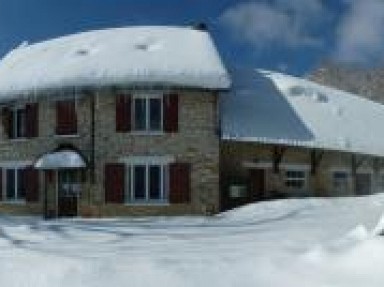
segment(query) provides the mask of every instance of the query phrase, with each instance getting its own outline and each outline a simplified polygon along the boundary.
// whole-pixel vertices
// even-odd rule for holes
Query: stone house
[[[165,27],[132,27],[85,32],[17,48],[4,57],[0,64],[1,139],[0,144],[0,212],[20,214],[44,214],[49,217],[62,216],[93,216],[199,214],[218,212],[219,208],[219,147],[217,102],[221,92],[227,90],[230,85],[229,77],[207,31],[195,28]]]
[[[384,122],[384,106],[368,100],[306,80],[266,71],[232,71],[230,78],[204,25],[191,28],[153,26],[107,29],[76,34],[30,45],[23,45],[9,52],[0,62],[0,213],[42,214],[48,217],[83,216],[210,214],[254,201],[285,197],[362,195],[384,190],[384,134],[377,123]]]

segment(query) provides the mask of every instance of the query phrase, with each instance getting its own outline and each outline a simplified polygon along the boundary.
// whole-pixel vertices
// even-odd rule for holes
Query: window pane
[[[145,175],[146,171],[146,167],[144,166],[135,166],[134,169],[134,198],[137,199],[145,199],[146,187],[146,177]]]
[[[17,199],[25,199],[25,189],[26,187],[23,174],[24,172],[24,170],[18,169],[17,172],[18,191],[17,193],[18,195]]]
[[[155,98],[157,99],[150,99],[150,130],[154,130],[157,131],[161,129],[161,99]]]
[[[160,199],[161,195],[161,167],[159,166],[150,166],[149,169],[149,189],[150,187],[149,193],[150,199]]]
[[[289,170],[285,172],[285,178],[286,176],[285,183],[286,187],[293,189],[297,189],[297,190],[306,188],[305,187],[305,172],[300,170]]]
[[[10,200],[14,200],[15,198],[15,170],[13,169],[7,169],[6,172],[6,191],[7,199]]]
[[[135,102],[134,106],[135,122],[135,130],[141,131],[146,129],[146,99],[142,99],[138,98],[133,102]]]
[[[16,112],[17,119],[16,124],[17,122],[16,131],[16,137],[24,137],[25,135],[25,109],[18,109]]]

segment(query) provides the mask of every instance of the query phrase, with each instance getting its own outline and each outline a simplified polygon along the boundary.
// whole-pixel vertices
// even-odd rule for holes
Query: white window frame
[[[7,203],[23,203],[27,202],[25,198],[19,198],[19,171],[25,169],[25,167],[15,166],[17,167],[6,167],[3,171],[2,180],[3,178],[3,201]],[[15,172],[14,181],[14,188],[13,192],[15,196],[15,198],[10,200],[7,196],[8,192],[7,188],[8,183],[7,172],[8,170],[12,170]]]
[[[307,189],[308,179],[308,171],[304,169],[298,168],[286,168],[288,169],[284,169],[284,186],[289,190],[300,191],[304,191]],[[303,177],[288,177],[287,174],[289,172],[298,172],[303,173]],[[303,183],[301,187],[292,186],[288,186],[287,184],[288,182],[292,182],[295,181],[302,181]]]
[[[13,140],[21,140],[26,139],[26,105],[16,105],[11,108],[12,126],[11,128],[13,133],[13,138],[10,139]],[[22,121],[24,135],[20,136],[18,136],[18,122],[19,122],[18,118],[17,113],[20,110],[24,110],[24,121]]]
[[[125,188],[125,205],[169,205],[169,164],[175,161],[174,156],[132,156],[119,160],[126,165],[126,172],[125,176],[126,180]],[[145,184],[146,188],[145,193],[145,199],[136,200],[134,196],[134,166],[145,166]],[[160,166],[160,199],[150,199],[149,196],[149,170],[150,166]]]
[[[137,94],[134,94],[132,98],[131,113],[131,120],[133,129],[132,130],[133,132],[138,134],[143,133],[141,134],[146,134],[151,133],[149,134],[163,133],[164,129],[163,123],[164,121],[164,114],[163,99],[163,94],[159,93],[141,93]],[[150,127],[150,100],[152,99],[159,99],[160,101],[160,129],[156,130],[151,130]],[[141,130],[136,130],[135,113],[136,113],[135,104],[135,100],[137,99],[144,99],[145,101],[146,116],[145,121],[145,129]]]
[[[2,178],[2,194],[0,194],[4,203],[10,203],[23,204],[26,202],[25,199],[21,200],[8,200],[7,197],[7,193],[6,195],[7,190],[6,181],[7,181],[6,176],[6,170],[9,169],[24,169],[28,166],[32,165],[32,161],[8,161],[4,162],[0,162],[0,168],[3,170],[0,174]]]

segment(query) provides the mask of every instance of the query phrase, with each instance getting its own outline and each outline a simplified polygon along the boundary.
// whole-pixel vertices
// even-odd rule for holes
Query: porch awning
[[[56,151],[42,155],[35,163],[34,166],[37,169],[41,169],[50,170],[55,169],[78,168],[86,168],[86,163],[83,157],[77,152],[73,150],[59,150],[61,151]]]

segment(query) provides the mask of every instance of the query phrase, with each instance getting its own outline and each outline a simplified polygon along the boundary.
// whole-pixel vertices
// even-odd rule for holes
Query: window
[[[6,200],[9,201],[20,201],[25,200],[26,188],[24,180],[24,169],[18,168],[7,168],[9,169],[5,169],[5,174]]]
[[[348,190],[348,173],[344,171],[335,171],[337,172],[333,172],[333,188],[335,192],[339,194],[343,194],[347,192]]]
[[[287,170],[285,173],[285,186],[289,188],[298,190],[299,189],[304,189],[306,185],[306,172],[301,170]]]
[[[61,100],[56,102],[56,135],[73,135],[77,134],[77,115],[76,100]]]
[[[127,171],[126,182],[127,183],[126,190],[127,194],[126,199],[127,202],[136,203],[150,203],[163,202],[167,201],[168,195],[168,165],[150,163],[146,164],[145,163],[136,164],[128,165]]]
[[[152,96],[140,96],[134,97],[133,112],[133,126],[135,131],[161,131],[163,128],[163,108],[162,97],[156,95]]]
[[[25,107],[16,107],[12,109],[11,108],[10,115],[11,119],[10,120],[11,125],[10,127],[9,136],[11,139],[18,138],[22,138],[26,137],[26,111]]]

